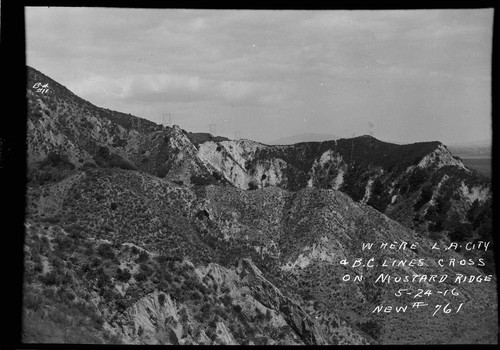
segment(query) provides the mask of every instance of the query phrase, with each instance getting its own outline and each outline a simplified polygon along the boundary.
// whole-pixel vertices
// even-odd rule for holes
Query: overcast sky
[[[264,142],[301,133],[329,133],[344,137],[369,133],[382,140],[402,142],[437,140],[450,144],[491,138],[491,65],[493,9],[365,11],[198,10],[154,9],[52,8],[26,8],[27,64],[56,80],[95,105],[131,114],[162,123],[162,114],[171,113],[174,123],[189,131],[209,131],[209,124],[216,124],[216,134],[233,138],[239,129],[242,137]]]

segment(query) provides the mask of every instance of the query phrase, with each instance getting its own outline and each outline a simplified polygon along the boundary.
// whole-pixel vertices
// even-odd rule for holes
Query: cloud
[[[234,80],[217,80],[203,79],[195,75],[168,73],[170,74],[145,74],[131,75],[115,79],[104,76],[92,75],[79,82],[74,89],[75,93],[89,100],[94,101],[98,100],[103,102],[112,100],[142,103],[147,102],[151,103],[180,102],[201,102],[210,100],[216,103],[223,104],[255,106],[262,105],[272,105],[284,102],[290,89],[284,88],[273,82]]]
[[[273,118],[283,121],[280,132],[286,134],[304,126],[303,115],[310,115],[313,108],[318,119],[326,123],[334,113],[336,120],[331,127],[366,128],[367,115],[377,126],[377,134],[394,133],[391,125],[420,118],[419,113],[430,115],[439,114],[443,121],[435,129],[444,124],[454,125],[455,115],[461,109],[472,115],[483,115],[485,109],[480,106],[486,98],[479,98],[478,91],[487,95],[491,79],[491,41],[493,17],[493,9],[463,10],[326,11],[275,11],[119,9],[87,8],[26,8],[28,64],[59,81],[78,94],[96,104],[124,111],[148,108],[148,113],[159,114],[153,110],[177,110],[194,124],[196,118],[205,118],[207,109],[215,117],[225,119],[230,114],[250,128],[243,119],[252,115],[260,115],[262,123]],[[318,122],[311,132],[325,132]],[[423,136],[426,131],[405,136],[412,137]],[[254,135],[264,124],[255,126]],[[429,126],[436,122],[428,117]],[[364,122],[355,122],[359,116]]]
[[[253,82],[239,81],[226,81],[228,82],[223,82],[218,85],[218,90],[222,97],[231,102],[242,101],[256,96],[259,92],[259,87],[261,84]]]
[[[78,82],[73,89],[76,94],[83,97],[88,96],[97,96],[102,95],[106,98],[113,98],[120,97],[123,93],[123,82],[121,83],[118,81],[101,76],[92,75],[85,79]]]
[[[208,98],[208,89],[203,84],[198,76],[194,76],[178,74],[137,74],[115,79],[103,76],[93,76],[86,79],[79,83],[76,89],[76,93],[88,98],[94,98],[104,93],[104,98],[109,98],[117,100],[126,100],[142,102],[179,101],[186,101],[203,100]]]
[[[185,101],[189,101],[194,99],[198,99],[204,94],[200,93],[201,85],[199,77],[179,74],[149,74],[145,75],[132,76],[126,83],[124,91],[123,98],[132,99],[151,100],[160,99],[170,101],[180,100]]]

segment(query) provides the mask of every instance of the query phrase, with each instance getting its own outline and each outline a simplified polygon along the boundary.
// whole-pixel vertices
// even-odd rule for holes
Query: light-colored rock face
[[[300,305],[283,295],[280,290],[268,281],[249,259],[242,259],[239,264],[238,269],[240,275],[243,281],[249,284],[252,291],[252,295],[261,303],[265,306],[281,313],[284,317],[292,329],[299,334],[306,344],[325,344],[325,340],[313,321]]]
[[[468,171],[468,170],[460,160],[454,158],[450,152],[446,148],[443,144],[440,144],[437,149],[424,157],[422,159],[417,166],[421,168],[433,167],[440,168],[447,165],[457,166],[458,167]]]
[[[256,165],[254,173],[254,177],[258,183],[265,187],[266,186],[277,186],[282,183],[284,178],[283,171],[287,166],[286,162],[281,159],[274,158],[269,160],[261,161]]]
[[[199,145],[197,156],[209,169],[212,168],[220,172],[226,179],[237,187],[243,189],[248,189],[250,181],[254,181],[262,186],[274,186],[280,184],[283,178],[282,170],[286,167],[286,163],[280,159],[272,159],[259,162],[251,174],[249,169],[247,169],[247,162],[252,161],[257,150],[267,148],[267,146],[248,140],[240,140],[236,141],[226,141],[218,142],[208,141]]]
[[[250,318],[255,317],[257,308],[260,313],[270,315],[270,323],[277,327],[290,326],[306,344],[324,344],[323,336],[316,327],[314,322],[299,304],[287,297],[275,286],[264,277],[262,273],[253,263],[250,259],[241,259],[236,271],[225,268],[215,264],[210,264],[205,267],[197,267],[195,271],[199,279],[206,281],[210,286],[214,284],[228,287],[234,304],[242,306],[242,312]],[[226,324],[217,324],[217,334],[221,342],[227,344],[235,344],[234,339],[228,330]]]
[[[337,175],[334,180],[332,184],[332,189],[339,190],[344,181],[344,175],[345,173],[343,168],[340,168]]]
[[[472,204],[476,199],[479,203],[483,203],[491,198],[491,191],[489,187],[477,185],[471,186],[467,186],[462,180],[460,187],[458,187],[456,193],[460,195],[462,203],[457,209],[464,210],[468,210]],[[442,191],[441,189],[446,183],[451,178],[445,174],[437,185],[433,190],[431,198],[425,206],[423,213],[424,216],[430,207],[436,205],[437,198],[439,197]],[[463,212],[463,215],[466,215],[466,212]]]
[[[333,161],[338,159],[339,158],[335,156],[337,155],[331,150],[328,150],[322,154],[319,160],[318,165],[324,166],[325,165],[327,161]],[[341,158],[339,155],[340,159],[338,160],[341,160]]]
[[[394,204],[398,198],[398,195],[396,194],[391,197],[391,202],[389,203]]]
[[[320,261],[331,263],[342,260],[342,259],[346,258],[344,250],[338,239],[326,235],[321,238],[319,242],[315,243],[311,246],[305,246],[302,251],[294,261],[290,261],[281,267],[282,270],[289,271],[298,268],[302,269],[310,265]]]
[[[190,179],[192,175],[198,174],[208,170],[211,174],[214,168],[209,165],[209,162],[204,162],[199,156],[199,152],[196,148],[178,126],[176,124],[172,129],[167,144],[167,153],[173,154],[172,161],[168,174],[168,178],[171,180],[180,180],[186,184],[190,183]],[[202,160],[202,162],[197,162],[198,158]],[[162,142],[160,137],[157,143]]]
[[[204,143],[199,145],[197,156],[202,162],[222,173],[225,178],[239,188],[246,189],[251,178],[246,172],[245,165],[246,160],[243,156],[246,150],[237,142],[233,141],[221,142],[220,144],[210,141]]]
[[[464,182],[462,180],[461,185],[459,189],[463,197],[471,204],[475,201],[477,200],[479,202],[484,202],[490,198],[491,198],[491,193],[490,189],[485,187],[479,186],[474,186],[470,187],[466,186]]]
[[[432,194],[432,196],[429,202],[429,205],[435,205],[436,203],[436,199],[440,192],[441,188],[445,182],[449,179],[449,176],[445,174],[440,181],[436,187]]]
[[[172,137],[169,138],[169,146],[173,149],[178,149],[183,151],[187,154],[192,155],[196,155],[196,149],[189,139],[182,131],[178,125],[174,125],[171,131]]]
[[[233,305],[238,305],[242,307],[242,313],[250,317],[254,317],[256,308],[265,313],[267,309],[252,296],[249,285],[243,282],[239,274],[234,270],[226,268],[214,263],[208,264],[210,265],[197,267],[195,271],[199,279],[205,281],[209,287],[217,286],[219,289],[224,286],[228,288],[228,293],[233,300]]]
[[[239,139],[241,140],[224,141],[220,143],[223,145],[239,164],[243,164],[247,160],[253,160],[256,152],[263,149],[269,148],[270,147],[250,140],[244,139]]]
[[[424,169],[431,169],[436,170],[448,165],[455,166],[468,172],[470,172],[460,160],[454,158],[453,156],[446,148],[443,144],[440,144],[437,149],[422,158],[417,165],[412,165],[407,168],[402,175],[406,176],[412,173],[415,169],[419,168]],[[397,178],[391,185],[393,186],[396,182],[402,180]]]
[[[227,269],[215,263],[211,263],[206,266],[199,266],[194,270],[200,280],[203,280],[206,276],[210,276],[212,281],[219,285],[226,285],[235,288],[239,286],[239,277],[235,271]]]
[[[372,186],[374,181],[373,179],[369,179],[366,186],[365,191],[364,197],[362,198],[361,203],[365,204],[369,201],[372,191]]]
[[[129,322],[125,322],[120,330],[124,338],[133,343],[154,344],[179,344],[179,339],[183,338],[183,328],[179,321],[179,310],[177,305],[168,294],[161,292],[155,291],[140,299],[124,312],[124,317]]]
[[[310,179],[308,181],[308,187],[312,187],[318,184],[328,171],[333,170],[337,173],[336,177],[331,181],[331,188],[336,189],[340,188],[344,181],[345,167],[345,163],[341,155],[332,150],[327,150],[317,159],[314,162],[312,166],[311,175]]]

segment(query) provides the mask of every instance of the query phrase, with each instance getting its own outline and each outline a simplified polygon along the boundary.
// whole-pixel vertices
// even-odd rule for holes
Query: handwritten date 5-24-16
[[[426,296],[430,296],[433,294],[440,294],[441,296],[445,296],[449,293],[454,296],[458,296],[459,294],[457,290],[456,292],[456,288],[454,288],[450,290],[447,289],[443,291],[439,291],[433,292],[432,290],[428,290],[418,289],[415,291],[413,291],[409,289],[399,289],[395,294],[396,297],[400,297],[404,294],[409,295],[416,294],[412,297],[415,298],[420,298]]]

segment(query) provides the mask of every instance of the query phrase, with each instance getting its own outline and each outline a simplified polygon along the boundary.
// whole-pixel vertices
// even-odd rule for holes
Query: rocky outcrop
[[[427,155],[422,158],[417,165],[418,167],[422,168],[426,168],[430,167],[435,168],[440,168],[447,165],[455,166],[464,170],[469,171],[460,160],[455,158],[441,142],[436,149]]]
[[[298,335],[303,339],[306,344],[320,345],[325,343],[323,337],[315,326],[314,322],[298,303],[283,295],[283,293],[265,278],[257,267],[248,259],[242,259],[239,264],[238,271],[243,281],[249,285],[253,296],[260,302],[267,307],[283,314],[287,322]]]
[[[483,202],[491,198],[492,195],[490,187],[477,185],[468,186],[462,181],[459,189],[463,198],[465,198],[469,204],[472,204],[474,201]]]
[[[239,188],[246,189],[248,188],[248,184],[251,179],[245,168],[245,160],[242,155],[245,151],[241,145],[235,141],[225,141],[218,143],[209,141],[199,145],[197,156],[200,160],[220,173],[233,184]]]
[[[121,337],[126,343],[139,344],[211,344],[234,345],[238,343],[225,321],[221,320],[215,321],[213,334],[210,338],[200,327],[197,321],[191,316],[190,306],[174,301],[169,294],[158,290],[154,290],[136,301],[122,313],[116,314],[112,317],[110,323],[106,322],[105,327],[108,331]],[[217,264],[211,264],[194,269],[198,279],[206,282],[208,286],[217,290],[227,289],[233,300],[233,305],[239,305],[248,319],[256,318],[256,312],[269,315],[268,323],[274,327],[290,327],[305,344],[322,344],[326,343],[312,319],[297,302],[287,297],[276,287],[264,277],[262,273],[253,263],[250,259],[242,259],[236,270],[225,268]]]
[[[125,311],[122,317],[120,324],[122,325],[121,330],[124,338],[133,343],[152,344],[169,344],[178,345],[184,336],[184,331],[183,326],[179,321],[179,310],[177,304],[173,301],[169,295],[163,292],[154,291],[140,299]]]

